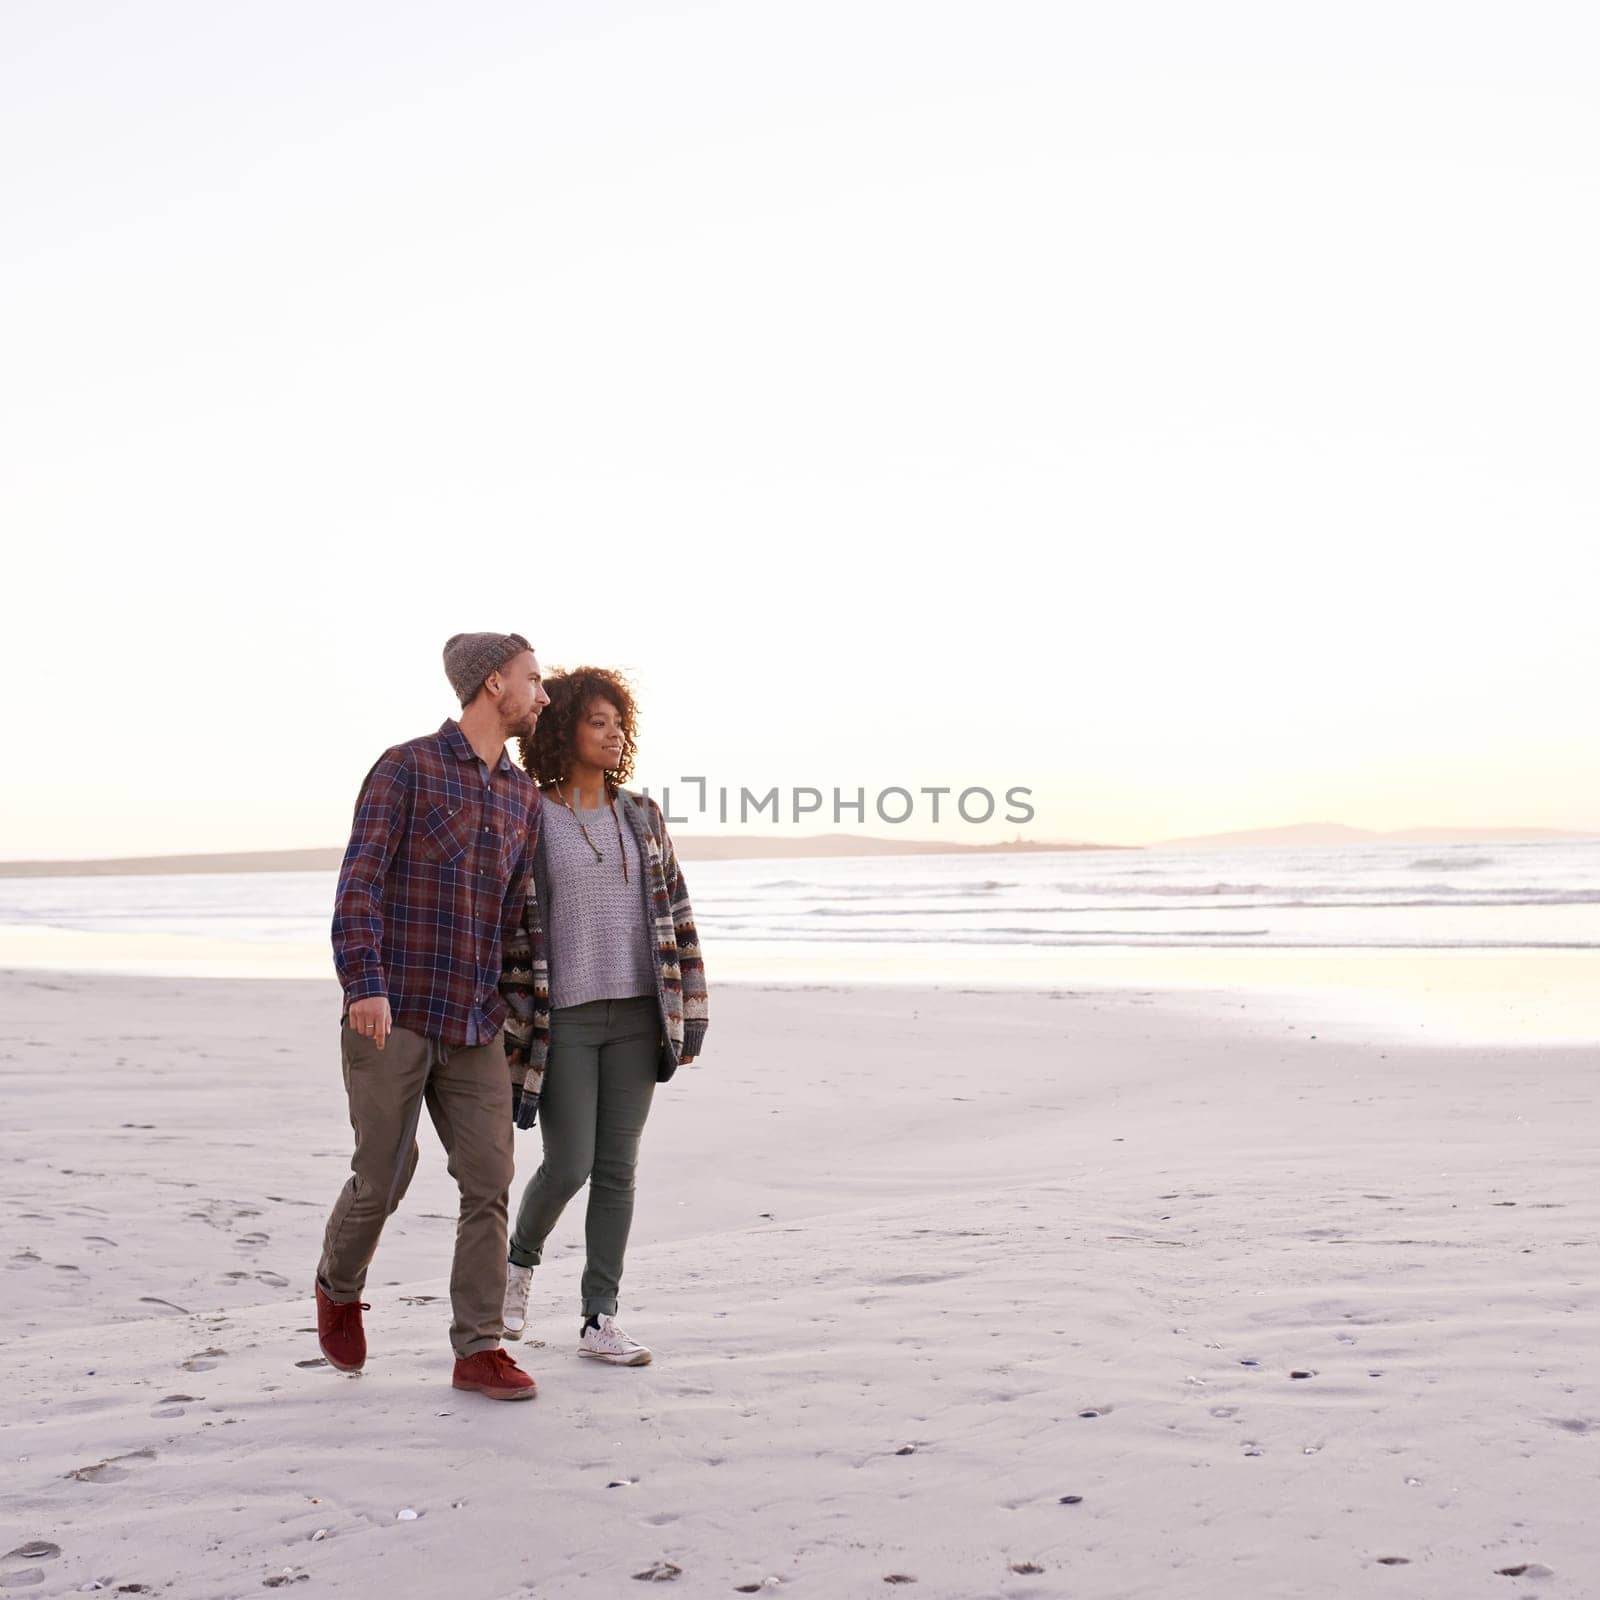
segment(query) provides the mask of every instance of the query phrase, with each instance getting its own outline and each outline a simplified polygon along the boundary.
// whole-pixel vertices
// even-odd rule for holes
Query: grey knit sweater
[[[626,852],[627,878],[622,873],[617,824],[609,807],[578,810],[577,817],[557,800],[541,808],[551,901],[546,909],[552,1007],[561,1008],[599,999],[622,999],[656,994],[655,958],[645,917],[644,868],[634,830],[623,825],[621,847]],[[598,861],[579,826],[579,818],[605,859]]]

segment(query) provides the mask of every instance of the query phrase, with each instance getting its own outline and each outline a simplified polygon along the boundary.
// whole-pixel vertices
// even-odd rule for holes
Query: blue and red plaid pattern
[[[492,771],[479,759],[455,720],[447,719],[436,733],[387,749],[364,779],[338,881],[332,934],[335,963],[347,1006],[363,997],[388,996],[394,1023],[447,1044],[474,1045],[494,1039],[505,1021],[506,1005],[499,992],[503,942],[518,926],[529,886],[540,799],[533,781],[503,753]]]

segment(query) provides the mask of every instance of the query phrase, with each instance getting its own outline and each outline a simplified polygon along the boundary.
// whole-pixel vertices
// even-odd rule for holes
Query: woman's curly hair
[[[621,673],[592,666],[581,666],[557,672],[544,680],[544,688],[551,701],[539,718],[533,737],[518,739],[519,756],[524,769],[542,786],[565,782],[570,776],[579,721],[595,698],[606,699],[616,706],[621,720],[623,747],[617,766],[606,771],[607,787],[612,791],[631,780],[636,751],[635,700],[629,683]]]

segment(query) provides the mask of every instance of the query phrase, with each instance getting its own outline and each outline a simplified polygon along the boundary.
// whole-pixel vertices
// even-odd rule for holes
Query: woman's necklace
[[[555,784],[555,790],[557,797],[573,816],[585,840],[593,851],[597,864],[604,861],[603,851],[596,845],[572,803],[562,792],[560,784]],[[607,797],[606,803],[611,811],[617,832],[617,838],[622,864],[624,880],[630,882],[626,853],[614,802]]]

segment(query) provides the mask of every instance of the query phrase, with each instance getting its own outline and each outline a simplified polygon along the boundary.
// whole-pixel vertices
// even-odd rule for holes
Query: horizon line
[[[1333,822],[1311,822],[1163,837],[1131,845],[1081,840],[1029,840],[1019,833],[1010,839],[979,842],[886,836],[833,830],[821,833],[758,833],[747,830],[716,833],[677,832],[673,835],[685,859],[715,859],[726,849],[725,859],[739,859],[739,851],[758,846],[750,855],[779,856],[788,847],[849,846],[839,854],[1036,853],[1140,850],[1214,843],[1300,843],[1303,848],[1335,848],[1346,842],[1443,843],[1600,842],[1600,830],[1504,825],[1473,827],[1430,824],[1394,829],[1374,829]],[[0,861],[0,877],[47,876],[49,867],[63,869],[62,875],[84,874],[113,875],[113,869],[164,868],[174,872],[271,870],[323,870],[343,857],[346,845],[336,845],[81,857],[26,857]],[[1322,831],[1343,837],[1293,840],[1284,836]],[[223,862],[242,863],[229,868],[218,865]]]

